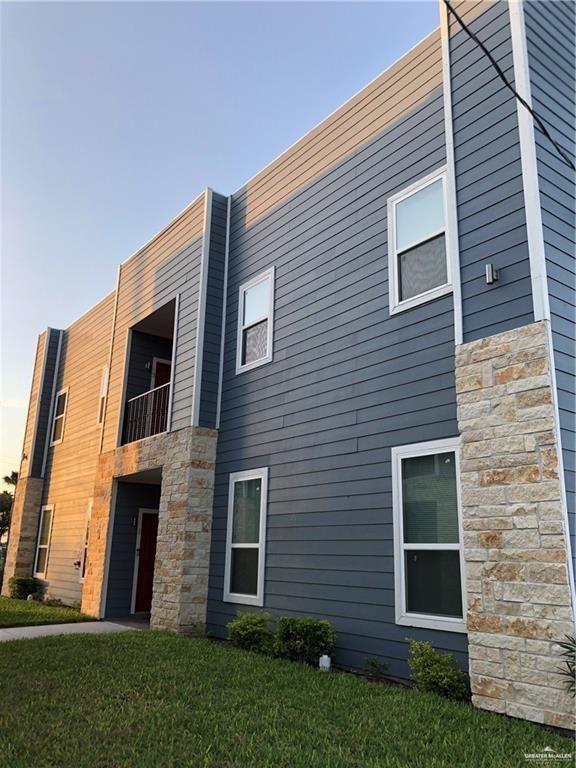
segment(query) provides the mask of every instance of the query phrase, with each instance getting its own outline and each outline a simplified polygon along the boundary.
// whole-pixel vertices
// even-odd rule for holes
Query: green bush
[[[30,595],[34,595],[37,590],[36,580],[32,577],[11,577],[8,582],[10,598],[24,600]]]
[[[566,635],[565,640],[557,643],[562,650],[560,655],[563,657],[564,667],[559,668],[560,674],[565,678],[566,688],[572,697],[576,697],[576,636]]]
[[[442,654],[438,652],[427,642],[409,639],[410,649],[409,666],[418,690],[433,692],[450,699],[459,700],[467,698],[468,692],[464,675],[458,666],[456,659],[450,654]]]
[[[240,612],[237,619],[227,623],[228,639],[236,646],[244,649],[266,654],[272,654],[274,647],[274,634],[269,630],[270,614],[266,612],[259,612],[255,613],[247,612]]]
[[[386,678],[388,671],[388,664],[379,661],[375,658],[369,657],[365,657],[365,668],[368,676],[374,680],[380,681]]]
[[[292,617],[279,617],[277,621],[276,654],[292,660],[303,662],[317,666],[321,656],[325,654],[332,656],[336,635],[334,630],[329,621],[310,618]]]

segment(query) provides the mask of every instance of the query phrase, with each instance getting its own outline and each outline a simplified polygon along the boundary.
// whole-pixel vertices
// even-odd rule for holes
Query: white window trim
[[[48,568],[51,543],[51,539],[54,519],[54,505],[45,505],[41,507],[41,511],[36,542],[36,548],[34,562],[34,576],[43,579],[45,579]],[[51,512],[50,527],[48,534],[48,541],[46,545],[40,545],[40,535],[42,528],[44,515],[47,510]],[[45,569],[42,573],[37,570],[39,552],[41,547],[46,548],[46,554]]]
[[[155,383],[157,363],[163,363],[167,365],[172,366],[172,360],[158,357],[153,357],[151,369],[150,390],[157,388]]]
[[[273,336],[274,314],[275,276],[275,266],[271,268],[253,278],[249,281],[241,285],[239,289],[238,310],[237,337],[236,374],[253,369],[267,363],[271,362],[273,358]],[[244,298],[245,292],[267,278],[270,278],[270,291],[268,299],[268,313],[263,315],[257,320],[249,324],[251,326],[265,319],[268,319],[267,348],[267,354],[262,358],[247,364],[242,364],[242,348],[243,332],[245,328],[242,318],[243,318]]]
[[[229,490],[226,541],[225,565],[223,599],[226,602],[230,602],[263,607],[264,600],[265,550],[266,538],[268,467],[241,472],[231,473],[229,479]],[[233,512],[234,506],[234,487],[236,483],[254,479],[261,479],[260,535],[258,546],[258,570],[257,595],[248,595],[230,592],[231,559],[232,547],[239,548],[243,546],[255,548],[255,544],[243,545],[232,545]]]
[[[65,387],[57,392],[54,401],[54,410],[51,429],[51,436],[50,445],[52,446],[57,445],[63,442],[67,413],[69,402],[69,387]],[[61,416],[57,416],[57,405],[59,397],[64,394],[66,395],[64,411]],[[54,436],[55,426],[57,419],[62,419],[62,427],[61,436],[58,440],[54,440]]]
[[[389,311],[391,315],[410,309],[452,292],[452,237],[450,229],[450,223],[452,218],[449,214],[448,179],[447,168],[443,166],[432,173],[421,179],[389,198],[387,206],[388,238]],[[447,282],[440,286],[431,289],[423,293],[405,300],[399,300],[398,255],[396,248],[396,219],[395,214],[397,204],[440,179],[443,183],[444,219],[444,227],[436,232],[430,233],[429,238],[444,233],[445,239]],[[407,246],[404,250],[424,241],[419,240]]]
[[[104,420],[105,412],[108,383],[109,370],[107,366],[102,368],[101,375],[100,391],[99,393],[97,417],[97,425],[102,425]]]
[[[459,448],[460,444],[459,437],[401,446],[392,448],[391,455],[393,502],[394,556],[395,586],[395,616],[396,624],[464,633],[466,629],[466,585],[465,578],[461,505]],[[459,539],[458,544],[404,544],[402,497],[402,459],[426,455],[432,455],[454,451],[458,513]],[[463,619],[407,612],[406,606],[404,549],[418,549],[457,550],[459,553]]]
[[[89,529],[93,505],[93,499],[89,499],[88,502],[85,520],[84,532],[81,546],[82,546],[80,561],[79,579],[80,583],[84,583],[84,578],[83,574],[87,557],[87,551],[89,544]]]

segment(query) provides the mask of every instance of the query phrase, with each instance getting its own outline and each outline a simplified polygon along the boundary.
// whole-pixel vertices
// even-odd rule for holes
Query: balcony
[[[176,301],[171,300],[130,328],[125,366],[124,399],[122,422],[121,444],[131,443],[170,430],[170,414],[173,356],[173,347]]]
[[[169,402],[170,398],[170,382],[169,382],[130,399],[126,401],[122,444],[129,443],[164,432],[167,428]]]

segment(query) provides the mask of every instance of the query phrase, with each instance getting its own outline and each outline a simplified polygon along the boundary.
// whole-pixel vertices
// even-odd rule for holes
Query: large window
[[[68,390],[67,388],[57,393],[55,403],[54,417],[52,430],[51,445],[60,443],[63,439],[68,397]]]
[[[236,373],[238,373],[258,366],[272,360],[273,326],[274,274],[274,267],[240,287],[239,298],[239,306]]]
[[[463,616],[463,561],[459,506],[458,469],[458,439],[450,439],[392,448],[392,463],[395,557],[396,622],[405,625],[438,628],[456,631],[465,631]]]
[[[224,594],[224,601],[263,606],[266,517],[268,468],[230,474],[226,552]]]
[[[449,236],[446,225],[446,175],[444,169],[423,179],[388,200],[388,233],[390,313],[399,312],[430,300],[451,291],[451,281],[447,242]]]
[[[53,513],[53,506],[44,506],[41,510],[40,521],[37,542],[34,571],[34,575],[40,577],[45,577],[47,570],[50,545],[52,527]]]

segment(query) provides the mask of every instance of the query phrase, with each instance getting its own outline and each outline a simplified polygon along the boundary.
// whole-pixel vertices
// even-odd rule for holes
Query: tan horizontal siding
[[[109,393],[102,450],[107,451],[116,447],[122,403],[127,335],[129,329],[180,293],[179,329],[176,353],[176,378],[173,401],[173,430],[190,425],[191,415],[199,284],[204,220],[205,198],[203,194],[159,235],[121,266],[118,301],[113,343],[109,385]]]
[[[47,338],[47,332],[45,331],[39,335],[37,343],[33,374],[28,406],[28,410],[23,445],[23,457],[20,466],[19,475],[23,478],[28,476],[32,459],[33,449],[32,444],[37,416],[39,393],[42,380],[42,376]]]
[[[413,109],[430,95],[442,82],[442,70],[440,34],[436,29],[415,48],[279,157],[234,195],[235,202],[245,208],[243,226],[250,225],[285,199],[353,152],[370,139]]]
[[[102,370],[108,363],[113,309],[115,297],[113,292],[70,326],[64,333],[57,384],[57,389],[69,388],[63,443],[49,448],[45,477],[44,504],[54,504],[53,526],[47,573],[48,589],[50,594],[69,603],[80,601],[82,587],[74,561],[80,559],[83,542],[88,501],[93,495],[96,465],[99,451],[100,427],[97,423]]]

